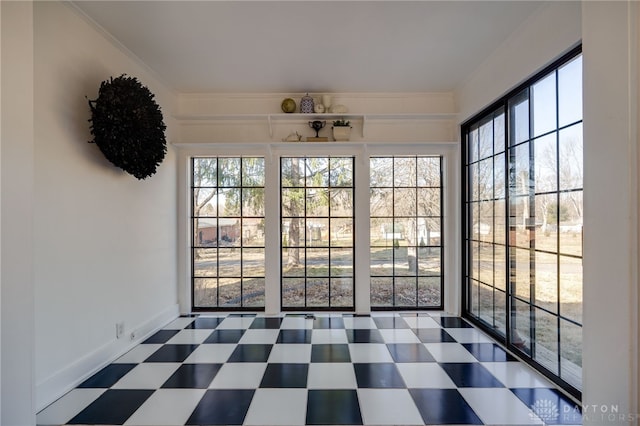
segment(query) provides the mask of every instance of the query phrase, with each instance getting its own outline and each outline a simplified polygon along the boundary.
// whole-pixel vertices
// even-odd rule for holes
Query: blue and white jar
[[[302,97],[300,104],[300,113],[314,113],[314,101],[312,97],[308,95],[308,92],[306,95]]]

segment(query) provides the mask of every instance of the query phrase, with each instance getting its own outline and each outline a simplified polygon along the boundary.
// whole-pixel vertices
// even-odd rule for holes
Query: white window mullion
[[[279,179],[280,173],[280,164],[279,157],[275,155],[265,157],[265,314],[270,315],[276,315],[280,313],[281,309],[281,300],[280,296],[281,286],[281,277],[280,258],[281,254],[280,245],[281,236],[280,231],[280,198],[279,191],[280,183]]]
[[[369,154],[366,147],[356,154],[355,165],[355,198],[354,202],[355,208],[354,214],[355,220],[355,263],[354,267],[355,279],[355,310],[357,314],[368,314],[371,310],[370,281],[370,237],[369,204],[370,200],[369,193]]]

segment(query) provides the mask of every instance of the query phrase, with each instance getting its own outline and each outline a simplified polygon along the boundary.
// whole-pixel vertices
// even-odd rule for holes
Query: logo
[[[558,419],[560,414],[557,406],[553,401],[549,400],[536,400],[534,404],[531,407],[530,417],[534,420],[540,419],[545,422],[552,422]]]

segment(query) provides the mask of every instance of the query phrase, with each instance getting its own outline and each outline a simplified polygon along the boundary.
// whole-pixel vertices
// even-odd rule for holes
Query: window
[[[315,308],[353,309],[354,305],[354,187],[353,183],[354,157],[283,157],[281,161],[281,202],[282,264],[281,269],[282,283],[281,300],[283,309]]]
[[[463,217],[465,228],[464,243],[465,315],[494,335],[578,398],[581,390],[582,292],[583,191],[582,146],[582,57],[578,48],[463,126],[463,180],[466,184]]]
[[[264,308],[265,276],[264,205],[264,158],[218,157],[192,158],[192,292],[193,309],[230,308],[248,308],[255,309]]]
[[[441,157],[388,156],[370,158],[370,247],[371,302],[372,308],[396,308],[442,307],[442,206]]]

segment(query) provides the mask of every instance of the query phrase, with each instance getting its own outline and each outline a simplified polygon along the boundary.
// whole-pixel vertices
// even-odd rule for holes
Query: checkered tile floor
[[[545,379],[504,351],[489,338],[459,318],[432,313],[374,313],[371,317],[345,314],[287,315],[276,317],[237,314],[178,318],[38,414],[38,425],[83,424],[121,425],[337,425],[544,424],[581,424],[580,414],[575,414],[574,404],[563,396]]]

